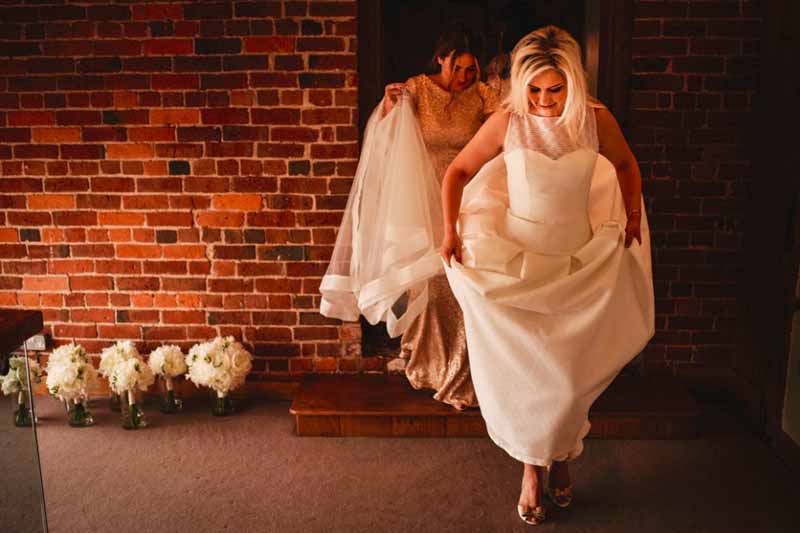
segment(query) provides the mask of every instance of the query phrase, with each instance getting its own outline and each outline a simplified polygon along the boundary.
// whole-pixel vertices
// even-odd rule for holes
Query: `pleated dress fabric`
[[[642,245],[634,241],[628,249],[624,247],[626,216],[614,166],[599,153],[594,108],[587,106],[587,123],[578,139],[572,139],[556,118],[511,114],[503,154],[485,166],[465,189],[458,222],[463,242],[462,260],[445,267],[446,276],[463,313],[472,380],[490,438],[511,456],[528,464],[548,466],[555,460],[571,460],[583,452],[583,439],[589,431],[588,413],[592,404],[624,366],[642,350],[654,333],[654,305],[649,233],[646,214],[642,213]]]
[[[443,273],[428,281],[429,304],[404,333],[401,342],[401,357],[406,358],[406,375],[412,386],[418,389],[433,389],[435,400],[461,407],[476,406],[477,402],[470,374],[466,338],[462,312]],[[479,129],[487,115],[496,109],[497,100],[494,92],[480,81],[461,92],[452,93],[443,89],[423,73],[410,79],[405,83],[415,104],[418,121],[440,185],[446,168]]]

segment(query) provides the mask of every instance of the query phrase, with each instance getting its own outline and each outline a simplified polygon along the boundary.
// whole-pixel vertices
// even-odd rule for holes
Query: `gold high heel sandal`
[[[566,508],[570,506],[573,498],[572,486],[571,484],[562,489],[548,487],[548,495],[555,505],[561,508]]]
[[[561,508],[566,508],[570,506],[573,498],[573,487],[572,483],[563,488],[553,487],[550,482],[550,472],[548,469],[548,475],[547,492],[550,499],[554,504]]]
[[[537,493],[539,503],[536,507],[524,506],[518,504],[517,509],[518,514],[521,520],[530,525],[538,525],[546,520],[546,511],[543,504],[544,494],[543,488],[544,476],[539,475],[539,478],[536,491]]]
[[[546,515],[545,508],[540,505],[534,508],[528,508],[527,513],[524,506],[518,504],[517,510],[520,517],[526,524],[533,525],[538,525],[546,520]]]

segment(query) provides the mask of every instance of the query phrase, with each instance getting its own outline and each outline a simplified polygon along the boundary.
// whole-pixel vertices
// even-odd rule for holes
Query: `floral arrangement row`
[[[163,381],[164,391],[161,400],[161,412],[174,413],[182,410],[182,403],[173,390],[173,379],[183,375],[197,386],[209,388],[216,392],[217,400],[213,411],[214,415],[226,415],[233,412],[229,392],[243,384],[252,367],[252,355],[232,337],[217,337],[211,341],[195,344],[185,356],[180,347],[175,345],[161,346],[150,353],[146,362],[132,341],[119,341],[102,351],[98,370],[94,366],[82,345],[72,343],[58,347],[51,353],[45,369],[48,392],[63,401],[67,407],[68,421],[72,426],[86,426],[94,424],[87,406],[88,390],[98,379],[98,374],[106,378],[113,393],[111,408],[122,412],[122,425],[127,429],[145,428],[147,423],[137,398],[137,391],[145,391],[154,384],[157,376]],[[12,357],[9,373],[0,377],[2,392],[7,395],[18,394],[18,399],[15,420],[16,425],[30,425],[29,410],[26,405],[27,376],[24,357]],[[32,383],[41,383],[43,371],[35,361],[28,360]],[[23,421],[22,414],[29,417]]]

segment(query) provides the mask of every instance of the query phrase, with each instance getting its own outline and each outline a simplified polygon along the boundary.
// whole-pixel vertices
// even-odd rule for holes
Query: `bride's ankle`
[[[543,500],[544,486],[544,468],[526,464],[524,469],[519,500],[519,505],[535,507],[542,504]]]
[[[546,472],[544,467],[540,467],[538,466],[525,464],[525,467],[523,473],[523,483],[528,483],[534,485],[540,485],[544,483],[545,477]]]

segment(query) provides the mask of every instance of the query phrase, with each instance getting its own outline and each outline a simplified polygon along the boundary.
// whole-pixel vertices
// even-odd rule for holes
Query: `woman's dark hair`
[[[480,63],[482,51],[482,42],[478,36],[468,31],[459,25],[451,26],[442,33],[437,40],[429,68],[431,73],[439,72],[440,66],[437,60],[440,58],[444,58],[452,54],[454,58],[466,53],[472,54]]]

